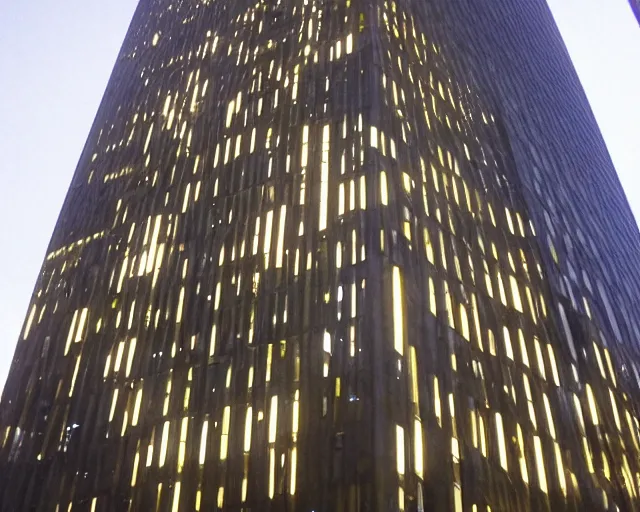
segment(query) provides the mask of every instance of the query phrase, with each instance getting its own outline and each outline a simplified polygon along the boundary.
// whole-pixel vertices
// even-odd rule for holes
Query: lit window
[[[381,199],[381,204],[384,205],[388,205],[388,188],[386,172],[381,170],[380,177]]]
[[[542,450],[541,439],[537,436],[533,436],[534,442],[536,465],[537,467],[538,481],[540,488],[544,493],[548,493],[544,459]]]
[[[461,303],[460,307],[461,329],[461,333],[464,338],[468,341],[470,340],[470,335],[468,319],[466,309]]]
[[[404,442],[404,430],[402,426],[396,425],[396,451],[397,471],[399,475],[405,475],[405,465]]]
[[[594,395],[590,384],[586,384],[586,388],[587,396],[590,412],[591,417],[594,425],[599,425],[599,421],[596,403]]]
[[[203,422],[200,445],[199,456],[199,464],[200,466],[204,465],[206,458],[207,439],[208,431],[208,419]]]
[[[518,455],[519,456],[520,468],[523,481],[528,484],[529,480],[527,467],[526,460],[526,455],[522,430],[519,424],[517,424]]]
[[[403,354],[404,342],[404,325],[402,295],[402,285],[400,273],[400,269],[394,265],[392,277],[393,285],[393,314],[394,336],[394,349],[401,355]]]
[[[321,231],[327,228],[327,211],[328,193],[329,171],[329,160],[330,138],[330,125],[325,125],[323,129],[322,146],[321,172],[320,177],[320,193],[319,230]]]
[[[496,413],[495,416],[496,425],[496,429],[498,444],[498,451],[499,455],[500,463],[502,467],[505,471],[508,470],[507,457],[506,445],[505,438],[504,429],[502,417],[500,413]]]
[[[278,396],[276,395],[271,397],[270,410],[269,422],[268,443],[274,443],[276,438],[277,426],[278,404]]]
[[[507,327],[503,327],[503,334],[506,354],[509,359],[514,360],[514,355],[511,341],[510,337],[510,333]]]
[[[423,451],[422,428],[421,423],[419,419],[414,419],[414,459],[416,475],[420,478],[424,478],[423,457]]]
[[[517,281],[514,276],[510,276],[511,290],[515,309],[520,312],[523,312],[523,307]]]
[[[160,453],[158,465],[159,467],[163,467],[166,461],[167,447],[169,437],[170,421],[165,421],[163,428]]]
[[[550,403],[546,393],[543,393],[543,399],[547,420],[548,427],[552,438],[556,440],[556,434],[555,427],[552,414]]]
[[[222,429],[220,449],[220,460],[226,460],[228,452],[228,438],[229,434],[230,412],[230,406],[226,406],[223,411],[222,424]]]
[[[244,451],[249,453],[251,446],[252,422],[252,407],[248,407],[246,414],[245,424],[244,445]]]

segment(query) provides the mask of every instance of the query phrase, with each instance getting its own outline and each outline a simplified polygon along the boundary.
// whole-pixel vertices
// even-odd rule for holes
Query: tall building
[[[638,312],[640,236],[589,107],[544,0],[365,0],[193,1],[141,0],[75,174],[38,279],[0,406],[0,501],[2,510],[426,511],[635,510],[640,506],[640,333]]]
[[[640,2],[637,0],[629,0],[632,10],[635,16],[639,23],[640,23]]]

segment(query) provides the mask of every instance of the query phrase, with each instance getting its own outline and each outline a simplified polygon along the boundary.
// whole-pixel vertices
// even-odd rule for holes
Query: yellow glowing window
[[[235,102],[234,100],[231,100],[228,106],[226,118],[226,127],[229,128],[231,123],[232,117],[234,112]]]
[[[349,208],[352,212],[355,208],[355,182],[354,180],[350,180],[349,185]]]
[[[279,226],[278,233],[278,237],[276,251],[276,267],[281,268],[283,263],[284,241],[284,237],[286,218],[286,205],[282,205],[280,211]]]
[[[135,487],[139,464],[140,455],[139,450],[139,444],[138,442],[138,447],[135,455],[131,481],[131,487]]]
[[[401,355],[403,354],[404,340],[404,327],[402,285],[400,271],[399,267],[395,266],[393,268],[392,280],[393,282],[393,314],[394,336],[394,349]]]
[[[230,412],[230,406],[226,406],[223,411],[222,426],[221,442],[220,447],[220,460],[226,460],[228,452],[228,438],[229,434]]]
[[[128,377],[131,371],[132,366],[135,353],[136,345],[136,338],[132,338],[130,341],[126,365],[125,376],[127,376]]]
[[[270,447],[269,454],[269,498],[273,498],[275,491],[275,449]]]
[[[543,393],[543,398],[544,406],[546,414],[548,427],[552,438],[555,439],[556,435],[555,427],[552,414],[550,403],[546,393]]]
[[[505,471],[508,470],[507,457],[506,444],[505,439],[503,422],[502,417],[500,413],[496,413],[495,416],[496,425],[496,429],[498,444],[498,451],[499,455],[500,463],[502,467]]]
[[[581,432],[584,436],[585,432],[585,426],[584,419],[580,402],[577,396],[578,395],[573,394],[573,401]]]
[[[619,431],[621,432],[621,424],[618,410],[616,402],[615,397],[611,389],[609,389],[609,393],[610,399],[611,404],[614,417],[614,420]]]
[[[388,205],[388,188],[386,172],[381,170],[380,177],[381,200],[381,205]]]
[[[470,335],[469,324],[466,309],[461,303],[460,308],[461,330],[462,335],[468,342],[470,339]]]
[[[523,364],[528,367],[530,366],[524,335],[522,329],[518,329],[518,335],[520,346],[521,355]]]
[[[534,337],[534,343],[536,354],[538,367],[541,377],[546,381],[546,373],[544,364],[544,360],[539,340],[537,337]]]
[[[172,506],[172,512],[178,512],[179,508],[180,498],[181,484],[180,480],[175,483],[174,492]]]
[[[541,441],[538,436],[533,436],[534,442],[536,465],[537,467],[538,481],[540,488],[544,493],[548,493],[547,485],[546,474],[542,449]]]
[[[441,231],[439,232],[440,250],[441,262],[442,266],[445,270],[447,269],[447,265],[446,250],[445,242],[443,233]],[[450,325],[454,325],[451,323],[450,321]]]
[[[590,412],[591,417],[594,425],[599,425],[599,420],[597,411],[597,407],[594,395],[590,384],[587,384],[586,387],[587,396]]]
[[[480,351],[484,351],[482,340],[482,335],[479,317],[476,295],[472,293],[471,298],[472,312],[473,316],[474,326],[476,337],[477,345]]]
[[[70,388],[69,393],[70,398],[73,394],[76,380],[80,365],[81,357],[79,356],[76,360],[76,362],[73,374]]]
[[[214,308],[215,310],[219,309],[220,304],[221,290],[221,284],[219,281],[216,286],[215,293],[214,304]]]
[[[425,252],[428,260],[431,264],[434,264],[435,260],[434,255],[433,246],[431,242],[429,233],[426,227],[423,231],[424,233]]]
[[[295,398],[293,406],[292,419],[292,432],[295,443],[296,438],[299,428],[299,390],[296,390],[295,394]]]
[[[396,453],[397,471],[399,475],[405,475],[405,456],[404,449],[405,451],[404,442],[404,430],[402,426],[396,425]]]
[[[78,311],[77,309],[74,313],[68,335],[66,343],[65,350],[64,354],[67,355],[75,330],[76,323],[77,321]]]
[[[181,425],[179,441],[177,472],[181,474],[184,464],[185,457],[186,451],[186,441],[188,433],[188,418],[184,417],[181,422]]]
[[[268,382],[270,381],[271,371],[272,358],[273,350],[273,345],[270,344],[268,347],[267,352],[266,370],[265,375],[265,381]]]
[[[204,465],[206,458],[207,439],[208,431],[208,419],[203,422],[200,445],[199,456],[199,464],[200,466]]]
[[[139,389],[136,394],[135,402],[134,406],[134,410],[132,418],[132,426],[136,426],[138,424],[140,408],[141,406],[143,389]]]
[[[167,447],[169,437],[170,421],[165,421],[162,434],[160,454],[158,463],[159,467],[163,467],[166,461]]]
[[[319,223],[319,231],[326,229],[327,223],[327,206],[328,196],[329,174],[329,160],[330,138],[330,125],[325,125],[323,129],[322,146],[321,174],[320,177],[320,200]]]
[[[418,378],[417,360],[415,347],[410,346],[410,367],[412,390],[412,400],[416,407],[417,412],[417,404],[419,404]]]
[[[500,272],[497,272],[497,280],[499,288],[500,298],[504,306],[507,306],[507,300],[503,281]]]
[[[617,385],[616,376],[612,363],[610,355],[609,350],[605,348],[604,351],[605,357],[609,371],[610,376],[614,386],[615,388]]]
[[[266,218],[265,235],[264,242],[263,251],[265,255],[265,266],[269,267],[268,266],[268,257],[270,252],[271,244],[272,231],[273,219],[273,209],[267,212]]]
[[[437,313],[436,294],[435,289],[435,285],[434,281],[432,277],[430,277],[429,280],[429,305],[431,314],[436,315]]]
[[[487,457],[487,451],[486,434],[485,429],[484,418],[480,415],[478,418],[479,431],[480,443],[481,452],[484,457]]]
[[[496,355],[496,347],[495,336],[492,330],[488,328],[488,332],[489,350],[491,355],[494,356]]]
[[[452,302],[451,293],[449,292],[449,288],[448,283],[444,282],[444,286],[445,304],[449,325],[453,329],[455,328],[455,324],[453,312],[453,306]]]
[[[485,283],[488,295],[492,298],[493,298],[493,290],[491,278],[489,274],[485,272]]]
[[[517,424],[517,430],[518,450],[519,460],[521,473],[523,481],[528,484],[529,482],[528,471],[526,461],[526,455],[522,430],[519,424]]]
[[[297,461],[297,448],[294,446],[291,452],[291,463],[290,482],[290,486],[289,491],[291,495],[295,495],[296,489],[296,483]]]
[[[503,327],[503,334],[506,354],[509,359],[514,360],[513,348],[512,347],[509,331],[507,327]]]
[[[505,208],[505,213],[507,222],[509,229],[512,234],[515,234],[514,226],[510,210],[507,208]]]
[[[271,399],[270,408],[269,424],[269,428],[268,437],[269,443],[274,443],[275,441],[277,429],[278,400],[278,396],[274,395]]]
[[[124,341],[120,342],[118,346],[116,358],[114,366],[114,371],[117,372],[120,370],[121,363],[123,355],[125,343]]]
[[[558,474],[558,481],[563,494],[565,497],[567,493],[566,480],[564,470],[564,466],[562,461],[562,457],[560,447],[558,443],[554,443],[554,447],[556,463],[556,466]]]
[[[550,360],[553,378],[555,385],[558,386],[560,385],[558,371],[554,352],[552,347],[551,344],[547,344],[549,359]]]
[[[410,194],[412,186],[412,181],[408,173],[404,173],[402,174],[403,180],[403,185],[406,192]]]
[[[75,337],[74,342],[80,342],[83,336],[84,330],[87,320],[88,312],[88,308],[83,308],[81,312]]]
[[[420,478],[424,478],[423,455],[423,451],[422,428],[421,423],[419,419],[414,419],[414,457],[415,469],[416,475]]]
[[[433,381],[434,405],[434,411],[439,425],[441,426],[441,403],[439,386],[439,382],[438,378],[434,376]]]
[[[523,307],[517,281],[514,276],[510,276],[510,281],[513,300],[515,309],[520,312],[523,312]]]
[[[252,407],[248,407],[246,414],[245,422],[244,445],[244,451],[249,453],[251,446],[252,422]]]
[[[185,288],[181,286],[178,302],[176,317],[176,323],[180,323],[182,320],[183,305],[184,303]]]

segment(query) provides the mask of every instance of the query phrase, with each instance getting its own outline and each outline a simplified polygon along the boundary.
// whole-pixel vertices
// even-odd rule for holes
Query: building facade
[[[638,318],[640,236],[583,92],[544,1],[281,0],[277,2],[141,0],[69,190],[29,307],[0,407],[0,501],[2,510],[67,510],[390,511],[635,510],[640,490],[640,336]]]
[[[635,16],[639,23],[640,23],[640,3],[636,0],[629,0],[630,5]]]

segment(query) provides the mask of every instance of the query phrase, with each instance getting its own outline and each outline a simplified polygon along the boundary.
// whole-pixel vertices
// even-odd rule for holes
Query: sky
[[[134,10],[138,0],[65,0],[32,0],[20,2],[0,1],[0,172],[0,390],[4,384],[34,286],[61,206]],[[626,0],[548,0],[584,86],[636,218],[640,218],[640,176],[637,171],[640,160],[640,51],[640,30]]]

